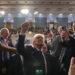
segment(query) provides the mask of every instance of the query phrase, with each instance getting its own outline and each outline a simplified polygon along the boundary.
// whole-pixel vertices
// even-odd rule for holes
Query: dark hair
[[[51,32],[49,31],[51,30],[46,30],[48,31],[44,32],[45,36],[46,35]]]
[[[66,30],[66,26],[62,26],[62,30]]]

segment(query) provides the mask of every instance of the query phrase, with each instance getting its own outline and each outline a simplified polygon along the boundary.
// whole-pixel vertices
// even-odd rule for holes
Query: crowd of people
[[[10,35],[11,37],[9,30],[6,28],[2,28],[0,31],[0,75],[75,75],[75,57],[74,59],[75,55],[75,36],[74,38],[75,34],[75,23],[73,23],[73,33],[70,32],[69,29],[64,26],[60,26],[59,25],[58,30],[54,29],[54,28],[50,30],[48,30],[42,34],[39,33],[34,35],[33,39],[33,43],[31,45],[25,44],[26,32],[27,31],[29,27],[29,23],[28,22],[21,24],[21,30],[19,34],[18,42],[14,45],[13,44]]]

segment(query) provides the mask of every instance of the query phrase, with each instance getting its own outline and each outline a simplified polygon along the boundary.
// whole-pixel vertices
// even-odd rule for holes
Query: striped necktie
[[[46,58],[44,52],[42,52],[43,58],[44,58],[45,66],[45,72],[47,75],[47,63]]]

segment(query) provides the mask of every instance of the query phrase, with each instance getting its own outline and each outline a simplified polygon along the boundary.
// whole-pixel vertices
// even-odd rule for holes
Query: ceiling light
[[[30,31],[27,33],[32,34],[32,32]]]
[[[61,14],[58,15],[59,18],[62,18],[63,16],[62,12]]]
[[[71,16],[74,14],[69,14]]]
[[[51,12],[48,16],[49,18],[53,18],[54,17],[52,13]]]
[[[69,14],[68,17],[68,19],[72,19],[73,18],[73,14]]]
[[[39,17],[43,17],[43,14],[41,13],[37,16]]]
[[[19,12],[18,17],[23,17],[22,14],[21,15]]]
[[[10,13],[8,13],[7,17],[8,15],[8,18],[12,17],[12,14]]]
[[[28,14],[29,12],[29,10],[27,9],[22,9],[21,12],[23,14]]]
[[[0,14],[4,15],[6,13],[4,11],[0,11]]]
[[[52,12],[51,14],[50,12],[49,16],[53,16]]]
[[[73,14],[69,14],[68,17],[73,17]]]
[[[33,13],[35,14],[34,15],[38,14],[40,12],[37,11]]]

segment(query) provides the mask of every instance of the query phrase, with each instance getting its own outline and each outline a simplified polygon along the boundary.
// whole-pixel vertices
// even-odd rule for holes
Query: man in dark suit
[[[75,45],[74,47],[75,43],[75,40],[71,37],[67,28],[65,27],[63,27],[61,33],[60,34],[61,40],[60,41],[55,55],[58,55],[58,58],[60,63],[60,67],[61,75],[67,75],[68,73],[68,71],[70,63],[71,57],[75,56]]]
[[[10,56],[9,52],[1,51],[0,52],[0,63],[1,67],[0,65],[0,72],[1,70],[0,75],[7,75],[8,63],[8,59],[9,61]],[[2,28],[1,31],[0,35],[0,39],[1,43],[2,43],[7,46],[8,44],[5,40],[7,39],[9,34],[9,30],[6,28]]]
[[[29,24],[28,23],[24,23],[23,25],[22,23],[21,31],[21,35],[19,35],[19,37],[17,45],[17,50],[19,54],[23,55],[25,63],[24,61],[24,68],[26,75],[58,75],[58,72],[57,63],[54,57],[53,57],[48,54],[41,52],[41,49],[44,42],[44,38],[42,34],[37,34],[34,36],[33,45],[34,46],[24,46],[24,40],[25,42],[24,38],[25,40],[25,35],[24,35],[27,29]]]
[[[0,75],[24,75],[23,66],[22,61],[23,63],[23,57],[20,55],[16,53],[16,48],[11,47],[4,45],[1,41],[0,44],[0,57],[2,57],[2,54],[3,50],[6,54],[8,52],[11,53],[12,51],[12,54],[10,58],[6,63],[7,64],[3,63],[2,62],[0,58]],[[3,71],[1,70],[3,67]],[[0,40],[3,41],[5,40]],[[2,72],[3,72],[3,73],[2,74]]]
[[[13,54],[10,59],[9,63],[8,72],[9,70],[8,75],[24,75],[23,62],[22,64],[23,60],[23,57],[21,55],[17,54]]]
[[[55,34],[53,30],[51,30],[52,37],[50,42],[49,40],[47,43],[47,45],[50,51],[50,54],[54,56],[58,57],[58,53],[57,50],[59,49],[60,50],[60,48],[58,48],[58,46],[61,47],[59,46],[60,44],[59,43],[61,39],[60,34],[62,30],[62,26],[60,26],[59,25],[58,30],[59,35],[56,35],[56,31]],[[57,52],[57,54],[55,53]],[[55,54],[56,54],[56,55],[55,56]]]

